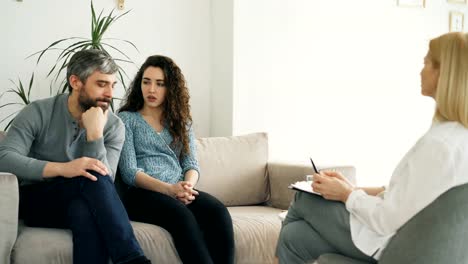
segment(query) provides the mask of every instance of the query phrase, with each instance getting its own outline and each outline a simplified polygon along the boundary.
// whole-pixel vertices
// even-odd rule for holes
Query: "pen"
[[[316,167],[311,157],[310,159],[311,163],[316,174],[317,173],[318,175],[319,172]]]

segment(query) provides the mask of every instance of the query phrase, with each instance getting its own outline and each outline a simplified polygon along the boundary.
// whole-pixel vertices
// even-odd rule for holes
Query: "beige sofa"
[[[287,209],[294,192],[286,188],[289,183],[304,179],[304,175],[313,172],[305,156],[304,165],[268,162],[268,140],[265,132],[242,136],[232,137],[202,138],[197,141],[199,159],[201,170],[201,177],[197,188],[212,194],[222,201],[228,207],[233,219],[236,249],[236,263],[252,264],[273,263],[275,248],[281,225],[278,215],[282,209]],[[0,174],[0,263],[15,263],[19,264],[32,263],[36,264],[65,263],[72,263],[72,239],[70,230],[42,228],[33,228],[22,225],[18,218],[18,186],[16,176],[9,174]],[[166,264],[181,263],[169,234],[162,228],[149,224],[132,222],[137,238],[145,253],[153,262]],[[354,182],[356,169],[350,166],[336,167]],[[3,136],[0,131],[0,141]]]

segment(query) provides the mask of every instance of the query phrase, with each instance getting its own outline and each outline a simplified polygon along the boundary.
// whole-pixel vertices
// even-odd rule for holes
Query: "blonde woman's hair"
[[[435,95],[436,107],[434,119],[438,121],[456,121],[468,128],[468,34],[457,32],[452,33],[448,33],[431,40],[429,46],[429,56],[433,64],[439,71],[439,78]]]

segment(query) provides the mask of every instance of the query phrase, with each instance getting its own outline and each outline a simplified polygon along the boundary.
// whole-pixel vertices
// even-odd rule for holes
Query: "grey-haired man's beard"
[[[110,98],[99,97],[95,99],[90,98],[86,93],[84,90],[81,90],[78,101],[81,109],[84,112],[93,107],[99,106],[100,107],[105,111],[108,109],[111,102]],[[105,105],[98,105],[99,102],[104,102],[108,103],[104,106]]]

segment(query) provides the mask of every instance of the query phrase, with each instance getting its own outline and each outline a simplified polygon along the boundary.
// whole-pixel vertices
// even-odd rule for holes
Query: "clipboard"
[[[293,190],[300,191],[312,194],[321,196],[321,194],[317,192],[314,191],[311,185],[306,181],[300,181],[289,185],[288,188]]]
[[[321,196],[321,194],[317,192],[314,191],[310,183],[306,181],[299,181],[295,183],[289,185],[288,188],[291,189],[308,193]],[[314,172],[318,174],[319,172],[312,159],[311,157],[310,159]]]

